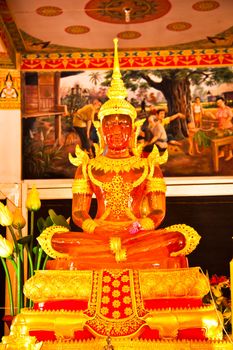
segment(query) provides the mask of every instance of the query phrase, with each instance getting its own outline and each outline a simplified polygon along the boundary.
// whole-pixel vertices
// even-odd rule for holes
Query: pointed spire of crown
[[[124,99],[126,98],[128,94],[123,82],[122,77],[120,70],[119,64],[118,53],[118,39],[116,38],[112,41],[114,41],[114,65],[112,78],[111,85],[108,90],[107,95],[110,99],[115,98],[120,98]]]
[[[107,95],[109,99],[102,105],[98,114],[99,119],[102,121],[103,118],[108,115],[119,114],[129,115],[133,122],[136,117],[137,113],[134,107],[127,101],[125,99],[127,96],[127,90],[124,85],[124,84],[120,70],[118,55],[118,39],[116,38],[112,41],[114,41],[114,64],[112,77],[111,84],[108,90]]]

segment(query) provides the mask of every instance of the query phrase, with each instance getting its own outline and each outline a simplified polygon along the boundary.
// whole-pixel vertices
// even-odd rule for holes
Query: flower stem
[[[29,249],[28,244],[25,245],[27,251],[29,266],[29,277],[32,277],[34,273],[33,263],[31,253]]]
[[[21,227],[18,227],[18,229],[19,237],[22,238],[22,231]]]
[[[10,303],[10,312],[13,317],[14,315],[14,303],[13,298],[12,285],[11,283],[9,271],[5,260],[1,256],[1,259],[5,273],[6,277],[7,284],[8,288]]]
[[[17,256],[19,253],[19,251],[16,237],[12,226],[10,226],[12,225],[8,226],[12,236],[14,243],[15,249]]]
[[[47,254],[45,258],[42,266],[42,270],[45,270],[46,264],[48,260],[49,256]]]
[[[30,245],[30,252],[32,253],[33,246],[34,234],[34,211],[32,211],[30,212],[31,216],[31,220],[30,224],[31,222],[30,229],[31,240]]]
[[[43,252],[42,248],[40,247],[39,246],[37,253],[36,268],[36,270],[39,270],[42,256]]]
[[[18,309],[18,313],[19,313],[23,305],[22,288],[23,283],[22,278],[22,269],[21,262],[22,246],[20,243],[19,246],[20,253],[17,258],[18,262],[17,265],[17,274],[18,280],[17,287],[17,291]]]

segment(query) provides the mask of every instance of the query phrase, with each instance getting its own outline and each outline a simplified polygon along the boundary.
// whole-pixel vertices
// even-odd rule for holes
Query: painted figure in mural
[[[163,125],[156,116],[157,115],[150,114],[148,118],[148,125],[145,134],[144,152],[150,152],[154,149],[153,148],[155,144],[161,153],[162,152],[166,151],[168,145],[168,141],[166,131]]]
[[[213,119],[217,120],[218,125],[217,127],[218,129],[221,133],[223,137],[225,136],[229,136],[233,134],[233,127],[232,120],[233,116],[232,109],[228,106],[225,104],[225,100],[222,96],[218,96],[216,99],[217,109],[216,113],[214,115],[211,111],[209,114]],[[231,144],[232,145],[223,146],[223,149],[220,149],[220,151],[219,158],[223,157],[227,161],[231,160],[233,157],[233,145]]]
[[[193,117],[195,125],[196,128],[200,128],[201,126],[203,114],[203,109],[201,103],[200,97],[195,97],[194,104],[193,102],[192,109]]]
[[[81,144],[81,148],[89,153],[91,152],[90,136],[90,132],[92,124],[94,120],[95,113],[97,113],[101,105],[101,102],[97,99],[96,99],[90,104],[86,105],[78,110],[73,114],[73,125],[76,131],[80,138]]]
[[[96,147],[96,157],[92,159],[77,146],[76,151],[76,159],[70,155],[71,162],[77,166],[73,189],[72,217],[75,224],[83,229],[83,232],[59,232],[59,228],[50,237],[40,236],[39,240],[44,250],[49,245],[54,257],[60,257],[78,258],[79,263],[86,268],[95,268],[99,266],[114,267],[118,263],[124,263],[124,266],[143,267],[155,265],[159,267],[174,267],[174,261],[189,252],[191,246],[193,250],[200,237],[193,229],[185,225],[175,225],[169,228],[157,229],[165,215],[165,192],[166,186],[159,165],[167,160],[167,151],[161,157],[158,150],[155,146],[148,158],[141,158],[141,147],[137,145],[137,136],[143,120],[136,121],[136,110],[125,98],[127,94],[120,73],[117,53],[116,40],[115,41],[115,60],[111,86],[108,91],[109,100],[102,105],[98,114],[99,120],[95,125],[99,133],[100,145]],[[90,205],[94,193],[98,207],[97,213],[94,219],[89,215]],[[192,238],[188,237],[190,232]]]
[[[146,152],[151,152],[152,149],[154,144],[157,146],[160,152],[164,152],[167,149],[168,143],[175,145],[180,145],[182,144],[178,141],[174,140],[170,134],[167,134],[166,129],[166,125],[167,125],[174,120],[178,118],[185,118],[185,116],[181,113],[177,113],[171,116],[167,117],[166,116],[166,111],[163,109],[159,109],[155,111],[155,116],[154,113],[151,113],[148,119],[148,133],[145,139],[146,139],[146,144],[144,150]]]
[[[12,77],[10,73],[8,73],[5,80],[5,84],[4,88],[0,91],[0,98],[13,99],[17,98],[18,97],[18,93],[16,89],[13,86],[13,81]]]

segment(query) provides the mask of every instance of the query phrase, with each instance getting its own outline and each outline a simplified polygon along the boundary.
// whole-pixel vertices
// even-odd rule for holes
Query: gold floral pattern
[[[121,278],[121,280],[123,283],[127,283],[129,280],[129,276],[125,275],[124,274]]]
[[[103,278],[103,282],[108,283],[112,280],[111,279],[109,276],[104,276]]]
[[[119,308],[121,306],[121,302],[118,300],[114,300],[112,305],[113,305],[114,308]]]
[[[192,8],[197,11],[210,11],[215,9],[219,7],[220,6],[219,2],[215,1],[198,1],[197,3],[193,4]]]
[[[133,311],[132,310],[130,307],[126,307],[128,308],[125,308],[124,312],[126,316],[127,316],[131,315]]]
[[[173,22],[175,23],[171,23],[167,25],[167,29],[171,31],[184,31],[189,29],[193,26],[189,23],[185,22]]]
[[[126,295],[123,299],[124,304],[130,304],[132,300],[131,301],[131,297],[127,296]]]
[[[84,34],[89,32],[90,30],[91,29],[86,26],[80,25],[73,25],[65,28],[65,32],[68,32],[66,33],[76,35],[79,34]]]
[[[122,292],[127,293],[128,293],[130,289],[129,290],[129,286],[126,286],[126,285],[122,287]]]
[[[112,296],[116,298],[120,296],[120,291],[119,290],[115,290],[112,292]]]
[[[141,35],[142,34],[136,31],[123,31],[125,32],[121,32],[117,34],[117,37],[121,39],[128,40],[136,39],[140,37]]]
[[[110,287],[108,286],[104,286],[103,289],[103,293],[109,293],[110,291]]]
[[[120,286],[120,281],[119,280],[115,280],[112,282],[112,286],[116,288]]]
[[[108,304],[110,302],[110,298],[107,296],[103,296],[102,301],[103,304]]]
[[[125,14],[123,10],[126,7],[132,8],[133,10],[130,15],[130,23],[142,23],[156,19],[165,16],[171,8],[171,3],[167,0],[158,0],[154,1],[150,0],[127,0],[129,1],[121,0],[117,0],[117,6],[115,0],[101,1],[103,0],[90,0],[85,7],[86,14],[91,17],[98,21],[110,23],[125,24]]]
[[[58,16],[62,14],[63,12],[61,8],[53,6],[44,6],[40,7],[36,9],[36,13],[42,16],[50,17],[54,16]]]
[[[119,319],[121,315],[119,311],[115,311],[112,313],[112,317],[115,319]]]
[[[101,314],[106,315],[109,311],[110,310],[106,307],[102,307],[101,310]]]

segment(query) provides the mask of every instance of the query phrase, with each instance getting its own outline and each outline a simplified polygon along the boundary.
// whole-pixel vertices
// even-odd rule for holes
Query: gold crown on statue
[[[120,114],[129,115],[133,122],[137,115],[136,110],[129,102],[125,100],[128,94],[123,82],[122,77],[119,66],[118,53],[118,46],[117,48],[118,39],[116,38],[112,41],[114,41],[114,65],[112,79],[111,84],[108,90],[107,95],[109,100],[102,105],[100,109],[98,114],[98,118],[102,121],[105,116],[116,114]]]

